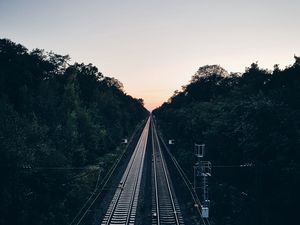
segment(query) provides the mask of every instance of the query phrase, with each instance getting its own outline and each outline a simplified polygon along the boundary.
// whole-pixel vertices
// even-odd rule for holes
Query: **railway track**
[[[167,167],[162,153],[161,148],[155,126],[155,125],[152,119],[151,127],[152,147],[153,150],[152,155],[152,216],[152,225],[163,225],[168,224],[183,225],[184,223],[182,215],[180,211],[179,205],[174,192]]]
[[[114,196],[102,221],[100,225],[116,224],[133,225],[135,222],[137,207],[143,168],[144,160],[150,124],[150,116],[144,128],[140,138],[131,158],[125,171],[120,182],[119,186],[115,192]]]

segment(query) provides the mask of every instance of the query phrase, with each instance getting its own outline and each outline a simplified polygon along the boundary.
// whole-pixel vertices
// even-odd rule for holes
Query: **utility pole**
[[[202,161],[205,155],[205,144],[195,144],[194,147],[194,151],[196,159],[196,162],[194,166],[194,189],[196,192],[197,184],[197,177],[201,177],[201,183],[199,187],[200,189],[201,187],[201,205],[202,217],[204,218],[208,218],[209,216],[209,208],[210,202],[208,192],[208,179],[211,175],[211,162],[209,161]]]

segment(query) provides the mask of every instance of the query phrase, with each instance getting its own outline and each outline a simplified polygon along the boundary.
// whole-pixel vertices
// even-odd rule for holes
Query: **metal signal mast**
[[[209,161],[201,161],[204,157],[205,153],[205,144],[195,144],[194,147],[194,151],[196,159],[196,162],[194,166],[194,188],[196,192],[196,188],[200,188],[202,192],[201,199],[201,207],[202,217],[204,218],[208,218],[209,216],[209,208],[210,202],[208,192],[208,179],[211,175],[211,162]],[[201,182],[199,187],[197,187],[197,177],[201,177]]]

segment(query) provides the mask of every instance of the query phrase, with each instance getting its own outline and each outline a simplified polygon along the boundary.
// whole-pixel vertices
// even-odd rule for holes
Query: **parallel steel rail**
[[[146,124],[136,147],[132,156],[124,173],[118,188],[115,193],[111,203],[100,225],[117,224],[122,224],[126,225],[130,224],[134,224],[135,220],[136,213],[139,193],[141,181],[144,162],[144,158],[146,149],[149,130],[150,122],[150,117]]]
[[[184,223],[180,209],[171,183],[170,178],[166,164],[162,152],[158,137],[153,119],[151,125],[152,123],[151,130],[153,155],[152,178],[152,212],[153,216],[152,220],[152,224],[161,225],[168,224],[183,225]]]

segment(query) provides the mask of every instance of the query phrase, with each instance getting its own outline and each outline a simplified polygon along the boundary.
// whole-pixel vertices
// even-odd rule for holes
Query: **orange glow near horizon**
[[[146,99],[144,99],[144,106],[147,110],[151,112],[153,110],[157,108],[162,105],[165,101],[162,99],[156,99],[156,101],[155,101],[152,99],[148,100]]]
[[[144,101],[144,107],[150,112],[155,109],[162,105],[163,103],[168,101],[168,100],[173,94],[176,89],[177,85],[175,83],[172,88],[163,88],[163,84],[164,86],[166,82],[162,77],[162,81],[157,80],[155,84],[147,84],[139,85],[139,89],[134,85],[129,85],[127,86],[131,86],[130,88],[126,88],[127,85],[125,84],[124,87],[126,93],[134,97],[135,98],[142,98]],[[183,81],[182,81],[182,83],[187,83]],[[151,87],[155,86],[155,88]]]
[[[166,93],[155,93],[155,91],[152,95],[149,93],[146,94],[141,92],[142,93],[137,94],[133,93],[135,94],[127,93],[135,98],[142,98],[144,101],[144,106],[147,110],[151,112],[153,110],[159,107],[171,97],[172,93],[172,91],[170,94]]]

